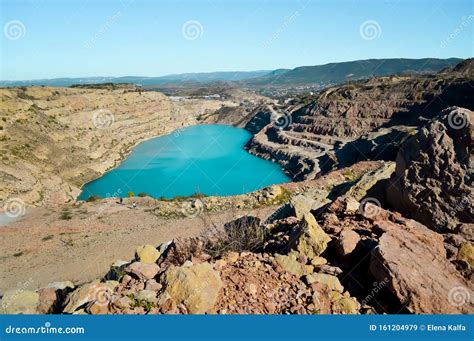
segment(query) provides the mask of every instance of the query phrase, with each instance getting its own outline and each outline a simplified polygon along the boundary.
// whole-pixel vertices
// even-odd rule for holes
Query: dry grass
[[[202,233],[201,238],[203,242],[203,251],[214,258],[220,257],[230,251],[241,252],[248,251],[255,252],[259,250],[263,247],[265,239],[265,229],[260,223],[260,219],[255,217],[245,216],[234,220],[224,225],[224,227],[213,226],[208,230]]]

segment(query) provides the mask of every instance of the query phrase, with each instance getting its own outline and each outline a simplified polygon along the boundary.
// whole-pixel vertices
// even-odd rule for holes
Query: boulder
[[[151,290],[156,292],[162,289],[162,285],[159,283],[154,279],[149,279],[151,280],[147,280],[145,284],[145,290]]]
[[[37,308],[40,302],[40,296],[38,293],[31,291],[18,289],[14,290],[6,291],[2,299],[1,306],[2,313],[7,314],[33,314],[37,313]]]
[[[112,280],[121,280],[125,273],[124,269],[130,262],[122,260],[116,260],[111,266],[108,273],[105,275],[105,279]]]
[[[109,290],[109,291],[113,292],[115,289],[119,284],[119,282],[115,280],[107,280],[103,283]]]
[[[39,295],[39,304],[37,309],[39,314],[49,314],[58,312],[61,308],[62,303],[66,297],[66,295],[74,289],[74,284],[70,281],[64,281],[62,282],[55,282],[49,283],[46,287],[38,289],[37,291]]]
[[[312,265],[307,265],[303,264],[297,260],[297,257],[295,253],[291,253],[288,255],[275,255],[274,262],[284,270],[293,274],[298,277],[308,274],[312,272],[314,268]]]
[[[147,264],[151,264],[156,263],[161,254],[160,253],[153,245],[145,244],[147,245],[142,245],[136,248],[136,259],[141,262]]]
[[[54,288],[42,288],[38,290],[39,298],[39,303],[37,309],[38,313],[43,314],[50,314],[55,312],[58,307],[59,303],[58,290]]]
[[[314,217],[310,212],[304,215],[302,220],[300,224],[300,228],[295,236],[291,236],[290,247],[295,249],[304,256],[310,259],[312,259],[320,255],[326,248],[328,243],[331,239],[321,228],[316,221]]]
[[[467,240],[474,242],[474,224],[470,223],[471,224],[461,224],[458,229],[458,233]]]
[[[139,278],[140,279],[145,280],[154,278],[157,274],[160,268],[157,264],[153,263],[151,264],[139,262],[134,262],[129,265],[125,268],[125,272],[126,272],[135,276]]]
[[[123,296],[115,300],[114,301],[114,306],[122,310],[128,308],[132,305],[133,301],[127,296]]]
[[[395,209],[437,231],[453,230],[461,223],[472,223],[474,219],[474,210],[471,202],[474,189],[472,183],[471,157],[473,141],[472,136],[473,112],[464,108],[452,107],[444,110],[435,118],[430,121],[415,134],[406,140],[402,145],[398,153],[396,163],[396,171],[391,178],[387,193],[387,198],[391,206]]]
[[[330,294],[332,304],[331,308],[333,313],[340,314],[359,314],[360,305],[356,299],[352,297],[348,297],[343,295],[337,291],[332,291]]]
[[[304,215],[310,213],[313,208],[313,207],[317,206],[317,202],[313,199],[309,197],[299,194],[300,195],[293,196],[290,200],[290,206],[293,211],[294,216],[295,216],[299,219],[303,219]]]
[[[347,196],[342,199],[345,206],[345,208],[346,212],[351,213],[356,213],[359,211],[360,205],[359,201],[358,201],[354,198],[350,196]]]
[[[471,301],[472,293],[472,283],[468,283],[457,272],[454,266],[447,260],[442,236],[430,230],[426,227],[412,220],[398,218],[396,222],[390,221],[378,221],[376,226],[380,236],[378,246],[371,252],[370,271],[377,281],[383,281],[387,283],[387,287],[410,312],[422,314],[473,313],[473,306]],[[465,300],[458,304],[460,291]]]
[[[139,300],[144,301],[155,304],[157,303],[157,295],[156,291],[150,290],[140,290],[136,296],[136,299]]]
[[[90,302],[96,302],[101,305],[107,305],[111,293],[109,288],[104,284],[97,280],[90,283],[85,284],[69,294],[66,301],[66,306],[63,310],[64,313],[72,313],[85,305]]]
[[[459,261],[463,261],[470,265],[472,267],[474,267],[474,244],[470,242],[464,242],[466,243],[462,243],[458,251],[456,259]]]
[[[100,315],[109,314],[109,308],[108,304],[103,304],[99,302],[95,301],[93,301],[88,305],[86,311],[93,315]]]
[[[75,285],[70,281],[63,281],[61,282],[53,282],[48,284],[47,287],[48,288],[53,288],[59,290],[70,290],[74,289]]]
[[[321,283],[326,285],[332,290],[342,293],[345,290],[337,277],[332,275],[321,273],[313,273],[306,276],[305,279],[308,284],[311,284],[317,282],[317,283]]]
[[[187,267],[182,267],[170,266],[160,278],[160,282],[163,286],[166,292],[177,304],[182,303],[190,314],[202,314],[207,312],[213,307],[217,300],[219,292],[223,285],[218,272],[214,270],[211,264],[207,263],[202,263]]]
[[[354,251],[356,247],[360,240],[360,238],[359,234],[353,231],[354,230],[344,229],[340,234],[336,244],[336,249],[339,254],[339,255],[343,257],[348,255],[353,251]]]
[[[318,256],[311,259],[311,264],[314,266],[320,266],[326,264],[327,264],[327,260],[325,258]]]
[[[378,168],[365,174],[346,192],[345,196],[351,197],[358,201],[360,201],[367,196],[369,190],[373,188],[378,182],[389,179],[394,172],[397,165],[393,162],[385,162]]]

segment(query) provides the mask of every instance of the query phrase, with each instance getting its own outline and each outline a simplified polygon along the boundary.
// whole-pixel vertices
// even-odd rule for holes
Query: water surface
[[[250,154],[243,148],[246,142],[251,138],[251,134],[243,129],[222,125],[200,125],[178,130],[169,135],[158,137],[144,142],[135,147],[130,155],[116,168],[105,174],[100,178],[85,185],[79,199],[84,200],[93,195],[98,195],[102,197],[126,197],[128,192],[132,192],[137,196],[141,191],[156,198],[163,197],[168,199],[177,196],[187,196],[197,193],[208,195],[234,195],[250,192],[274,184],[288,182],[289,178],[284,173],[278,164],[262,159]]]

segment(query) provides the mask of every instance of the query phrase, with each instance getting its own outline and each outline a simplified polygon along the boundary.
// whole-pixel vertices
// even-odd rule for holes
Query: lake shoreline
[[[135,196],[140,193],[144,193],[153,198],[171,200],[176,197],[189,197],[198,193],[207,196],[229,196],[247,193],[275,184],[279,184],[292,181],[278,163],[263,159],[247,151],[245,146],[254,136],[248,131],[229,124],[198,124],[184,126],[161,135],[148,138],[128,147],[122,155],[121,159],[116,161],[114,165],[100,176],[88,182],[81,186],[81,193],[76,197],[76,201],[83,201],[93,196],[102,198],[113,197],[128,197],[131,191]],[[98,190],[98,182],[111,178],[121,172],[132,159],[137,158],[141,150],[146,149],[148,153],[155,153],[158,147],[164,150],[155,154],[149,160],[149,155],[137,165],[135,161],[134,166],[138,175],[149,172],[150,168],[141,168],[141,164],[149,165],[151,161],[162,160],[156,168],[164,169],[157,178],[168,177],[171,182],[176,180],[174,174],[184,172],[189,168],[195,168],[195,175],[199,176],[198,170],[205,175],[201,179],[204,185],[197,181],[191,181],[189,185],[175,192],[167,188],[173,194],[156,192],[156,178],[152,189],[147,183],[147,190],[136,189],[120,178],[127,188],[123,190],[120,186],[107,184],[107,191],[102,189]],[[237,189],[238,184],[234,183],[242,177],[244,169],[253,172],[260,172],[269,173],[263,180],[259,179],[259,185],[252,185],[255,180],[248,176],[241,184],[249,188]],[[237,164],[226,170],[225,158],[231,159],[229,153],[235,154],[235,158],[239,160],[238,168],[242,168],[237,172],[233,169]],[[219,191],[207,189],[201,190],[211,183],[212,176],[218,176],[214,169],[222,169],[223,176],[218,178],[213,187],[219,186]],[[224,163],[220,165],[210,164],[207,159],[219,148],[229,148],[216,156],[218,157],[212,161]],[[234,188],[228,192],[220,189],[223,183]],[[223,134],[215,133],[221,129],[232,129],[230,133]],[[231,185],[225,183],[230,176],[234,177]],[[245,167],[246,163],[255,163],[255,168]],[[173,153],[167,152],[168,148],[176,148]],[[202,150],[206,150],[206,155],[200,154]],[[137,182],[134,175],[130,180]],[[192,138],[192,143],[184,142]],[[169,160],[170,156],[178,161]],[[195,147],[200,143],[202,147]],[[183,166],[176,166],[176,164],[183,164]],[[188,188],[196,189],[192,192]],[[149,145],[155,148],[150,150]],[[166,152],[170,154],[165,157]],[[238,143],[234,147],[233,143]],[[85,190],[90,192],[85,194]],[[209,168],[206,172],[205,167]],[[179,182],[183,181],[182,177]]]

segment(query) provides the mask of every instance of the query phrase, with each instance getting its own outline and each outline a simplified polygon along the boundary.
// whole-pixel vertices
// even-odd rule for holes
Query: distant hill
[[[328,64],[315,66],[304,66],[289,70],[280,69],[262,77],[255,78],[245,81],[245,84],[262,86],[269,85],[282,85],[319,83],[324,84],[329,84],[342,83],[349,80],[355,80],[378,76],[397,74],[437,72],[448,67],[452,67],[463,60],[458,58],[443,59],[425,58],[423,59],[372,59]]]
[[[266,75],[273,71],[265,70],[259,71],[236,71],[220,72],[198,73],[190,73],[170,75],[155,77],[127,76],[121,77],[97,77],[67,78],[44,79],[34,80],[10,81],[0,81],[0,86],[30,86],[32,85],[41,86],[39,85],[64,87],[81,84],[123,83],[130,83],[145,86],[165,84],[205,83],[224,81],[228,82],[233,81],[241,81]]]
[[[314,66],[304,66],[291,69],[284,69],[253,71],[242,72],[238,71],[176,74],[157,77],[142,77],[138,76],[110,77],[63,78],[19,81],[0,81],[0,86],[23,86],[34,85],[57,86],[68,86],[80,84],[121,83],[129,83],[143,86],[164,85],[205,84],[219,82],[228,82],[248,86],[296,85],[305,84],[331,84],[342,83],[348,80],[356,80],[376,76],[396,74],[437,72],[443,69],[452,67],[463,60],[458,58],[442,59],[427,58],[423,59],[374,59],[326,64]]]

